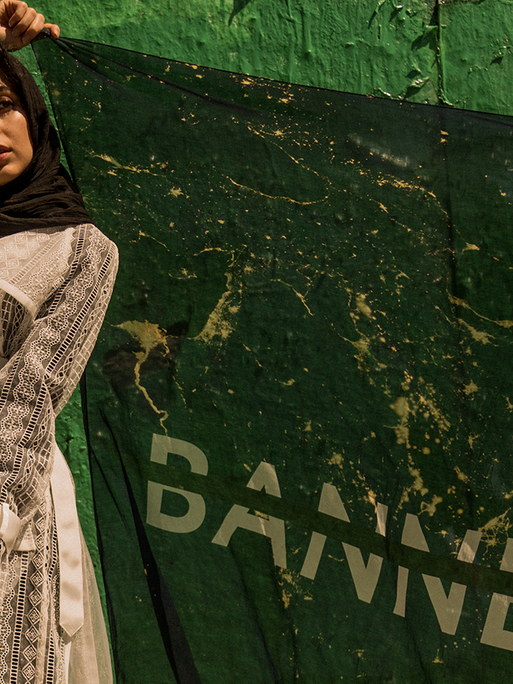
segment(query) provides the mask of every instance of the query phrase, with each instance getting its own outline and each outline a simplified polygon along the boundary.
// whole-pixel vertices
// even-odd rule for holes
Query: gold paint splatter
[[[398,397],[394,403],[389,406],[394,410],[401,419],[405,419],[408,415],[409,410],[408,405],[408,399],[405,397]]]
[[[147,321],[142,322],[135,320],[131,321],[126,321],[116,326],[128,332],[133,338],[137,340],[142,348],[142,351],[134,353],[137,360],[134,370],[135,378],[135,384],[142,393],[154,411],[161,416],[160,422],[167,435],[167,430],[163,424],[168,417],[168,413],[157,408],[145,388],[140,384],[140,370],[142,365],[147,359],[151,351],[160,345],[164,347],[166,353],[170,354],[167,342],[166,332],[158,325],[150,323]]]
[[[437,505],[443,501],[443,498],[435,495],[432,499],[431,503],[421,502],[420,507],[420,513],[424,513],[427,512],[430,517],[433,517],[436,511]]]
[[[143,237],[154,240],[156,242],[163,247],[168,251],[170,251],[168,247],[165,244],[158,240],[154,237],[143,232],[144,231],[139,230],[139,238]]]
[[[289,287],[300,300],[303,305],[311,316],[314,315],[308,305],[307,305],[305,296],[296,290],[293,286],[286,282],[280,279],[273,279],[272,282],[276,282],[287,287]]]
[[[367,295],[360,293],[356,297],[356,306],[359,311],[369,318],[372,317],[372,311],[368,304],[365,301]]]
[[[477,245],[469,243],[466,243],[466,245],[462,250],[462,252],[469,251],[480,251],[480,249]]]
[[[259,196],[264,197],[271,199],[281,199],[302,206],[317,204],[324,201],[328,199],[329,195],[325,195],[325,196],[318,200],[306,201],[301,201],[285,196],[276,196],[267,194],[243,184],[237,182],[229,176],[225,176],[231,183],[237,187],[242,188],[249,191],[254,193]]]
[[[426,395],[428,391],[432,396],[435,395],[435,390],[430,384],[424,383],[423,379],[419,377],[419,384],[423,384],[426,390],[426,394],[418,394],[419,401],[419,405],[423,405],[428,409],[426,419],[431,414],[437,423],[440,430],[447,431],[450,429],[451,425],[447,419],[443,415],[440,409],[438,409],[434,401]]]
[[[395,431],[397,439],[397,444],[406,444],[409,439],[409,428],[403,425],[395,426]]]
[[[390,404],[390,408],[400,417],[400,423],[394,428],[397,439],[397,444],[403,444],[408,442],[409,434],[409,429],[407,425],[409,411],[408,400],[406,397],[398,397],[394,403]]]
[[[429,490],[424,486],[424,482],[420,474],[420,470],[409,466],[409,470],[410,474],[415,478],[412,488],[417,491],[423,496],[428,493]]]
[[[461,471],[459,467],[455,465],[454,469],[456,473],[457,477],[460,481],[467,482],[469,479],[469,477]]]
[[[116,169],[120,169],[127,170],[134,173],[144,173],[155,176],[158,176],[159,174],[153,172],[149,169],[136,166],[132,165],[128,166],[122,164],[114,158],[108,155],[104,154],[95,154],[91,152],[91,156],[94,157],[99,158],[114,166]],[[109,172],[112,176],[117,174]]]
[[[472,336],[474,340],[481,342],[484,344],[490,343],[490,338],[494,339],[494,336],[489,333],[484,332],[476,330],[475,328],[462,319],[457,319],[459,323],[463,325],[468,329]]]
[[[371,173],[365,169],[357,162],[353,158],[344,162],[346,164],[351,164],[360,168],[358,169],[361,175],[367,176],[371,176],[371,180],[375,182],[378,186],[391,185],[399,189],[405,189],[418,192],[419,191],[423,194],[436,200],[437,200],[436,195],[430,191],[428,193],[422,185],[417,185],[413,183],[409,183],[401,179],[396,178],[393,176],[385,176],[382,174],[378,174],[374,177]],[[440,206],[439,207],[443,214],[448,214]]]
[[[458,298],[454,296],[449,293],[447,293],[450,302],[457,306],[460,306],[469,310],[479,318],[487,321],[504,328],[508,329],[513,326],[513,320],[497,320],[491,319],[479,313],[470,307],[465,300]],[[459,322],[462,323],[472,330],[470,326],[464,321],[458,319]]]
[[[370,342],[369,338],[363,337],[356,341],[354,341],[344,337],[342,339],[352,345],[358,352],[358,353],[355,357],[358,363],[358,368],[362,371],[366,370],[365,362],[369,351]],[[373,379],[369,378],[370,384],[375,384]]]
[[[240,290],[232,287],[233,277],[231,273],[226,273],[227,279],[226,290],[220,298],[212,312],[210,314],[202,330],[194,339],[200,340],[206,343],[211,342],[215,336],[223,339],[227,339],[234,329],[233,325],[227,318],[228,314],[234,315],[239,310],[239,306],[235,306],[230,302],[236,293],[240,294]]]
[[[509,529],[513,526],[508,517],[509,509],[507,509],[504,513],[490,520],[477,530],[482,533],[482,539],[487,546],[496,546],[500,544],[499,536],[503,535],[508,538]]]
[[[464,386],[464,394],[469,395],[478,391],[478,388],[476,384],[471,380],[469,384]]]
[[[277,575],[278,582],[282,589],[282,600],[285,608],[289,607],[293,593],[300,594],[302,593],[296,577],[292,571],[283,568],[279,568],[278,577]],[[288,586],[283,586],[285,582]]]

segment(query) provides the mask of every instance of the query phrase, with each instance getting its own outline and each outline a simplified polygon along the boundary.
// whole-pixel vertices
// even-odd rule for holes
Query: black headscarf
[[[0,188],[0,237],[35,228],[63,228],[83,223],[92,223],[91,219],[83,207],[81,197],[60,161],[60,146],[57,133],[50,119],[48,111],[40,91],[31,75],[21,63],[0,46],[0,75],[4,77],[19,97],[27,115],[28,125],[35,155],[26,170],[18,177]]]

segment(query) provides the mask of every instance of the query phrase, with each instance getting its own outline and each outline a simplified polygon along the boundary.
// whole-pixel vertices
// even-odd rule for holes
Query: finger
[[[12,28],[23,18],[28,8],[27,3],[22,0],[6,0],[4,3],[4,8],[8,18],[8,26]]]
[[[44,25],[44,16],[40,14],[37,14],[36,18],[30,25],[26,31],[19,36],[23,44],[26,45],[32,41],[40,32]]]
[[[33,23],[37,21],[41,24],[41,28],[44,23],[44,19],[43,15],[39,15],[34,8],[28,7],[25,13],[21,19],[12,27],[12,33],[13,37],[17,37],[23,34],[26,30],[30,28]],[[42,21],[37,18],[42,16]]]
[[[48,28],[50,31],[52,38],[56,38],[55,39],[59,38],[60,34],[60,27],[57,25],[48,23],[44,23],[44,28]]]

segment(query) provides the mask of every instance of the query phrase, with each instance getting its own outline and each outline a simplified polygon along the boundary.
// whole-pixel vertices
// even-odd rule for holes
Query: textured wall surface
[[[85,0],[77,4],[62,0],[41,0],[38,7],[50,19],[61,24],[63,35],[106,43],[192,63],[309,85],[430,103],[450,103],[455,106],[509,114],[513,113],[511,35],[513,24],[510,0],[356,0],[154,0],[150,3],[128,0],[107,1]]]
[[[463,2],[455,0],[441,6],[440,54],[443,67],[443,82],[446,98],[452,105],[459,107],[513,115],[513,93],[511,86],[513,71],[512,41],[513,33],[513,3],[509,0],[486,0],[479,2]]]

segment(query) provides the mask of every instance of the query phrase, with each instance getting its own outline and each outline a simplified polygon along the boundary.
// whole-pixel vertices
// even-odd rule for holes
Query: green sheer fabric
[[[512,211],[513,128],[511,119],[307,88],[208,69],[82,41],[40,41],[35,47],[73,175],[98,226],[119,244],[121,267],[109,312],[86,376],[84,395],[97,521],[118,682],[235,684],[363,682],[368,684],[495,683],[512,664],[513,630],[507,609],[513,598],[513,549],[509,541],[513,487],[513,392],[511,362],[513,316]]]

